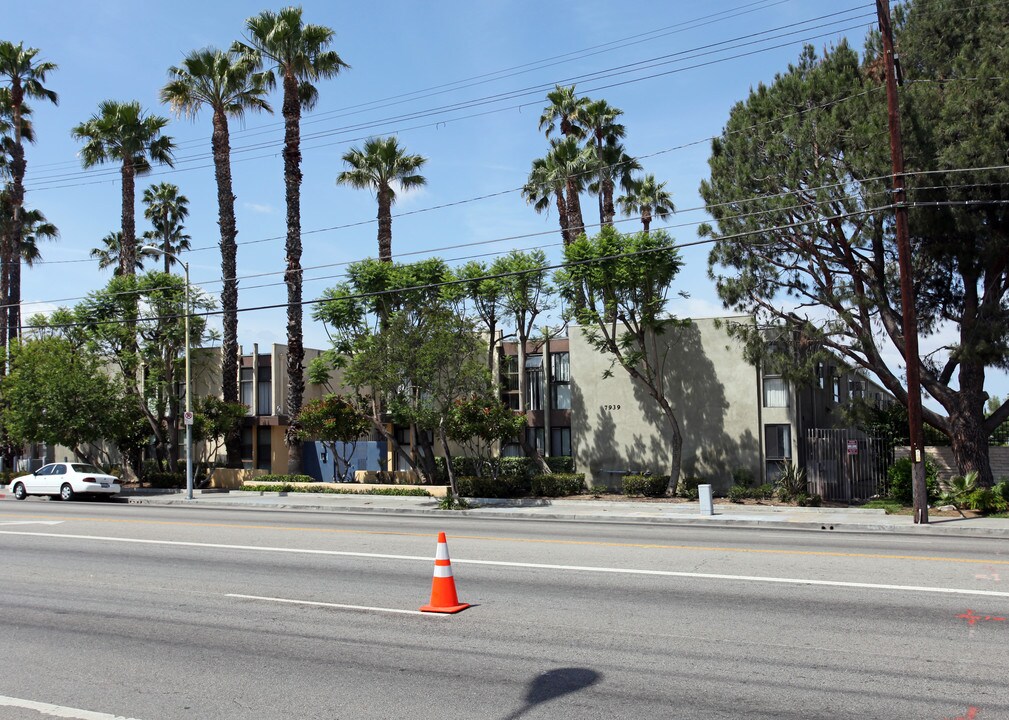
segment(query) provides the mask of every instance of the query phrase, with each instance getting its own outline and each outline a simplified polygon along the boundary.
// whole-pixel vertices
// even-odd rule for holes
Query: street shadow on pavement
[[[559,668],[542,673],[532,680],[527,691],[524,704],[521,708],[506,716],[503,720],[516,720],[538,705],[550,701],[568,694],[581,691],[597,683],[603,677],[600,673],[588,668]]]

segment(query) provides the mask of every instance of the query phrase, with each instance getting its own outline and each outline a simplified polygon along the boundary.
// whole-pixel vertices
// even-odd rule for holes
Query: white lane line
[[[137,720],[128,717],[61,706],[4,696],[0,695],[0,706],[16,707],[35,711],[53,717],[77,720]]]
[[[419,611],[399,609],[341,604],[311,601],[237,594],[225,594],[226,597],[274,602],[281,603],[325,607],[343,609],[370,611],[426,616],[450,617],[442,613],[428,613]]]
[[[51,526],[61,524],[65,521],[54,521],[32,520],[30,521],[0,521],[0,526],[19,525],[30,525],[34,524]]]
[[[704,579],[851,588],[991,597],[1009,598],[1009,592],[922,586],[913,586],[795,578],[702,573],[658,570],[513,562],[501,561],[457,559],[451,560],[455,564],[463,564],[550,570]],[[433,562],[432,556],[415,556],[328,550],[239,545],[99,536],[0,530],[0,535],[10,535],[103,541],[140,544],[282,553],[381,559]]]

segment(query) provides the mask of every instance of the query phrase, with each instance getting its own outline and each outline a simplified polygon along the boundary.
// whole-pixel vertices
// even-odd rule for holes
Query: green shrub
[[[470,508],[469,503],[463,498],[455,496],[450,492],[438,500],[438,508],[444,510],[461,510]]]
[[[184,472],[174,472],[155,470],[150,470],[145,473],[143,481],[153,488],[178,488],[186,486],[186,477]]]
[[[743,467],[732,469],[731,473],[734,485],[738,485],[747,488],[753,487],[755,483],[755,479],[751,469]]]
[[[545,458],[545,462],[550,469],[552,474],[569,475],[575,473],[575,469],[574,458],[569,456],[552,456]]]
[[[535,474],[536,468],[534,461],[530,458],[524,457],[503,457],[499,459],[500,467],[500,477],[504,478],[508,478],[520,484],[525,481],[530,479]]]
[[[692,476],[681,478],[677,485],[675,495],[684,498],[691,500],[697,500],[699,496],[698,486],[707,482],[704,478]]]
[[[622,482],[622,490],[624,495],[631,496],[662,497],[666,495],[669,479],[669,475],[624,475]]]
[[[822,498],[817,494],[810,495],[802,493],[795,496],[794,501],[797,506],[804,507],[820,507],[822,504]]]
[[[564,497],[580,493],[585,489],[584,474],[564,473],[554,473],[547,475],[538,475],[533,477],[531,483],[531,492],[534,496],[547,497]]]
[[[966,496],[965,505],[970,509],[983,514],[1002,512],[1009,508],[1009,503],[1002,497],[1001,493],[996,493],[993,488],[976,488]]]
[[[751,490],[751,496],[757,499],[764,500],[769,500],[773,498],[775,489],[773,484],[765,483]]]
[[[1009,479],[1000,478],[999,482],[992,489],[1009,504]]]
[[[904,505],[913,505],[912,472],[912,463],[910,458],[905,457],[895,461],[887,471],[886,496],[890,499],[900,502]],[[929,503],[934,502],[939,499],[941,491],[938,480],[938,469],[932,461],[926,458],[925,462],[926,482]]]
[[[456,478],[456,486],[459,496],[485,498],[513,498],[527,495],[531,488],[531,483],[524,480],[519,481],[513,478],[502,475],[496,481],[489,477],[462,476]]]
[[[256,477],[256,482],[261,484],[282,483],[315,483],[320,482],[308,475],[292,474],[267,474]]]
[[[808,485],[805,470],[792,463],[781,463],[781,472],[775,484],[775,490],[782,501],[787,502],[797,501],[800,496],[808,496]]]
[[[359,495],[407,496],[426,497],[430,494],[422,488],[402,488],[394,487],[365,489],[361,490],[355,489],[353,485],[346,485],[342,484],[310,487],[287,484],[257,484],[253,485],[243,485],[239,490],[255,492],[317,493],[326,494]]]
[[[751,490],[743,485],[735,484],[729,488],[727,496],[730,501],[736,503],[740,503],[752,496]]]

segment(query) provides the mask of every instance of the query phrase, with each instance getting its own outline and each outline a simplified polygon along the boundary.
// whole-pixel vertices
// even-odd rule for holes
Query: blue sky
[[[435,253],[449,260],[540,246],[557,259],[560,240],[555,214],[537,215],[515,190],[524,183],[531,162],[548,148],[537,123],[549,85],[576,82],[579,92],[623,108],[627,150],[671,189],[678,209],[671,234],[684,243],[696,239],[695,224],[706,219],[696,187],[707,174],[708,138],[719,133],[732,106],[760,81],[768,82],[796,58],[804,41],[820,47],[846,37],[858,48],[874,20],[872,2],[829,3],[819,0],[716,0],[706,3],[647,1],[625,5],[594,0],[572,3],[391,0],[383,3],[304,2],[304,18],[336,30],[334,48],[351,67],[337,78],[319,83],[319,106],[303,118],[302,218],[306,300],[337,282],[344,264],[377,253],[374,198],[367,192],[334,185],[344,151],[370,136],[396,134],[407,150],[427,156],[425,189],[401,196],[393,212],[407,213],[451,203],[456,205],[393,219],[393,253],[402,260],[424,257],[433,248],[484,243]],[[44,262],[24,274],[25,315],[67,304],[107,283],[110,274],[88,259],[88,251],[120,224],[120,192],[114,167],[82,172],[69,129],[92,116],[101,99],[138,100],[151,112],[172,116],[157,100],[169,66],[179,63],[189,50],[212,45],[224,48],[241,36],[246,18],[269,6],[226,1],[158,3],[106,0],[85,3],[38,0],[5,8],[2,36],[42,49],[44,57],[61,65],[47,84],[60,95],[60,106],[35,108],[37,145],[28,148],[27,203],[42,210],[63,234],[59,242],[42,247]],[[277,304],[287,300],[282,278],[285,223],[278,91],[271,99],[277,115],[252,115],[242,124],[232,122],[233,169],[239,237],[240,308]],[[137,182],[139,232],[147,228],[138,197],[152,182],[173,181],[190,200],[191,278],[212,294],[220,291],[216,194],[209,148],[210,115],[173,120],[168,130],[178,144],[176,170],[158,170]],[[722,46],[703,56],[596,80],[580,77],[850,9],[858,10],[807,23],[795,34],[734,49]],[[707,274],[707,248],[685,250],[686,266],[676,287],[691,294],[673,307],[679,314],[706,318],[723,312]],[[245,312],[238,319],[241,344],[285,342],[284,310]],[[306,314],[305,345],[325,347],[326,331]],[[525,90],[527,94],[448,112],[445,106]],[[595,198],[583,198],[587,222],[595,222]],[[990,390],[1007,394],[1002,377]]]

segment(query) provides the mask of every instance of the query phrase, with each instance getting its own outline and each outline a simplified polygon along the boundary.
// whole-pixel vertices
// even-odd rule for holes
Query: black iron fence
[[[821,496],[824,500],[841,501],[853,501],[866,500],[884,492],[888,469],[893,461],[893,446],[887,440],[867,437],[859,433],[843,429],[812,429],[807,432],[805,453],[807,478],[810,492]]]

